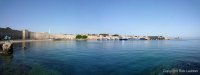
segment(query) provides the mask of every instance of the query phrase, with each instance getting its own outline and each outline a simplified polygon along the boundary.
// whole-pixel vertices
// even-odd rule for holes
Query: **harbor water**
[[[88,41],[80,40],[78,41],[48,41],[44,42],[44,41],[17,43],[13,44],[13,54],[9,55],[0,55],[0,75],[200,75],[200,40],[135,40],[119,41],[115,40],[111,41]]]

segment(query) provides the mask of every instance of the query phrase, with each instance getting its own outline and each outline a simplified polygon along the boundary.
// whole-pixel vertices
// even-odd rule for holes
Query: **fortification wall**
[[[75,35],[71,35],[59,34],[49,34],[46,32],[41,33],[43,32],[31,32],[27,30],[21,30],[23,31],[17,30],[11,30],[13,29],[6,27],[8,28],[0,28],[0,40],[3,40],[6,35],[11,37],[12,40],[19,39],[20,40],[24,39],[25,40],[26,39],[39,40],[54,39],[66,39],[71,40],[75,39]]]
[[[49,39],[49,36],[51,36],[47,33],[34,32],[29,32],[29,38],[35,40],[42,40]]]
[[[50,37],[52,39],[60,39],[71,40],[75,39],[76,36],[75,35],[71,35],[59,34],[51,34]]]

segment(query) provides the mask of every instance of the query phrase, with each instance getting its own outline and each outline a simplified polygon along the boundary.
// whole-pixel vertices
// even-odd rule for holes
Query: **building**
[[[87,37],[88,35],[88,40],[98,40],[99,39],[99,35],[95,34],[88,34]]]
[[[30,38],[29,35],[30,37],[29,32],[29,31],[25,29],[23,30],[22,31],[22,39],[25,40]]]
[[[148,36],[149,40],[165,40],[165,37],[161,36]]]

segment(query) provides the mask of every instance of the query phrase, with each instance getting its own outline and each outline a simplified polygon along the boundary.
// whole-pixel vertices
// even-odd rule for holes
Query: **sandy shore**
[[[50,40],[11,40],[12,43],[17,43],[24,42],[28,42],[41,41],[52,41]],[[5,41],[0,41],[0,44],[3,44],[4,42]]]

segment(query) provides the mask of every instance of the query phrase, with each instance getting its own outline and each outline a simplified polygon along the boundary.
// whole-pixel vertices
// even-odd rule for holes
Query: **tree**
[[[87,37],[88,36],[84,35],[83,34],[82,39],[87,39]]]
[[[83,35],[78,35],[77,34],[76,39],[87,39],[87,36],[85,35],[81,36]]]
[[[76,38],[77,39],[81,39],[83,37],[81,35],[77,35]]]

